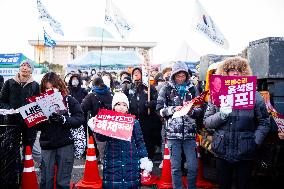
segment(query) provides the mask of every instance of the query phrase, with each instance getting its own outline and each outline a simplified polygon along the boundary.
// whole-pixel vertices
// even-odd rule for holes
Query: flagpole
[[[103,28],[102,32],[101,41],[101,46],[100,59],[99,70],[101,70],[102,58],[103,47],[104,39],[104,34],[105,30],[103,26],[102,30]],[[105,12],[104,23],[105,25],[105,20],[107,9],[107,0],[104,2],[106,2],[105,5]]]
[[[100,59],[99,70],[101,70],[102,56],[103,47],[104,39],[104,30],[105,32],[104,27],[102,31],[101,42],[101,46]]]
[[[40,49],[39,44],[39,35],[38,33],[37,45],[38,59],[38,63],[40,63],[40,54],[39,47]]]

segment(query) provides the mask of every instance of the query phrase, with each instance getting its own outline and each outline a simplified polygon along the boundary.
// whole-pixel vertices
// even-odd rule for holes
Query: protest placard
[[[49,117],[51,114],[55,112],[58,113],[62,112],[67,111],[66,107],[63,102],[63,98],[60,92],[52,90],[50,90],[46,92],[39,95],[41,96],[36,97],[36,101],[41,108],[45,116]]]
[[[118,139],[123,140],[130,141],[132,136],[132,132],[134,123],[135,117],[134,115],[126,114],[110,110],[100,109],[96,117],[98,122],[96,124],[94,132],[107,136]]]
[[[280,132],[284,133],[284,116],[280,114],[277,112],[272,111],[271,114],[273,117],[278,127],[278,132]]]
[[[33,102],[19,108],[19,111],[24,120],[28,127],[30,127],[34,126],[39,123],[45,121],[49,119],[44,115],[44,114],[42,110],[38,104],[37,102]]]
[[[183,105],[180,110],[176,111],[173,115],[172,118],[175,118],[183,116],[187,114],[191,110],[192,106],[196,106],[204,104],[205,101],[204,100],[208,92],[209,91],[206,91],[202,93],[201,94],[190,101],[186,102],[183,103]]]
[[[217,106],[222,106],[231,105],[233,109],[253,109],[255,104],[256,82],[256,76],[226,76],[214,75],[210,75],[209,81],[210,93],[211,102]]]

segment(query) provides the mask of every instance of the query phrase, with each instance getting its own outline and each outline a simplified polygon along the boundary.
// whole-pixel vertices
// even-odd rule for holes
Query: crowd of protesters
[[[208,104],[193,108],[184,116],[173,118],[173,114],[181,108],[185,102],[189,101],[198,96],[202,90],[198,83],[198,76],[189,69],[185,63],[176,61],[173,65],[162,70],[154,69],[150,74],[154,81],[150,86],[142,82],[142,69],[138,67],[128,70],[124,70],[119,73],[115,72],[97,71],[93,69],[89,71],[73,71],[62,77],[52,72],[45,74],[39,86],[32,77],[33,64],[29,60],[21,63],[19,73],[13,78],[8,80],[4,83],[0,96],[0,109],[16,109],[27,104],[26,98],[37,95],[51,89],[60,91],[69,110],[62,114],[54,113],[50,116],[48,121],[31,128],[27,127],[19,114],[10,115],[10,124],[18,124],[22,129],[24,146],[29,145],[33,146],[36,138],[37,130],[41,132],[40,136],[41,156],[41,188],[53,188],[54,164],[57,164],[58,169],[56,183],[58,188],[69,188],[74,159],[73,157],[74,145],[71,139],[70,128],[76,128],[84,124],[86,134],[95,136],[100,166],[103,170],[103,188],[138,188],[140,184],[140,174],[139,167],[151,171],[150,165],[158,151],[163,153],[163,148],[166,140],[169,147],[173,182],[173,188],[182,188],[182,179],[183,169],[187,168],[187,176],[188,188],[196,188],[196,181],[198,165],[195,138],[200,128],[214,129],[212,149],[217,157],[218,181],[221,188],[231,188],[233,173],[235,171],[237,188],[248,188],[256,148],[262,143],[270,129],[269,118],[264,102],[258,92],[256,96],[256,102],[254,110],[232,110],[231,106],[218,107],[209,100]],[[131,114],[136,116],[131,142],[127,142],[93,133],[94,128],[88,129],[88,119],[96,117],[100,108]],[[238,57],[232,57],[223,61],[217,70],[217,74],[228,76],[250,76],[251,72],[248,60]],[[125,165],[125,171],[121,171],[121,165]],[[125,153],[124,157],[117,155],[121,153]],[[112,159],[115,163],[111,164]]]

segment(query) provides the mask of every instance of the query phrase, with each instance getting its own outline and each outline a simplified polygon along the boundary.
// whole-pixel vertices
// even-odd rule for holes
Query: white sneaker
[[[160,169],[163,168],[163,161],[162,161],[159,166]]]

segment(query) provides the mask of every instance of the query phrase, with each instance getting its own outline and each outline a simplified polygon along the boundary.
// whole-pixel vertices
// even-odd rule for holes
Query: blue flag
[[[51,38],[46,32],[44,29],[44,45],[51,47],[54,47],[56,44],[56,42],[52,39]]]

